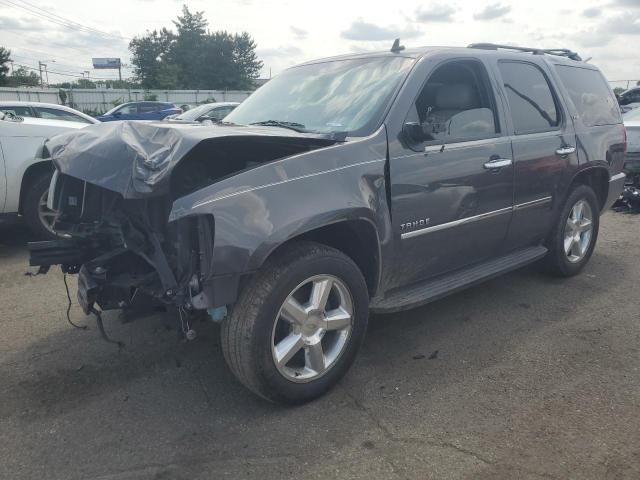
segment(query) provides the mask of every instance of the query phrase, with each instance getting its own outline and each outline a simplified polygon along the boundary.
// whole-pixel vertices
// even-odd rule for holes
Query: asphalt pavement
[[[227,369],[220,349],[219,326],[206,321],[195,326],[198,337],[185,345],[161,314],[126,323],[117,311],[104,315],[108,334],[127,343],[123,350],[100,339],[94,321],[73,305],[70,318],[87,330],[73,329],[65,320],[66,298],[62,276],[58,270],[45,276],[27,277],[26,230],[19,225],[0,225],[0,479],[118,479],[398,479],[639,479],[640,467],[640,216],[610,213],[603,216],[597,250],[583,274],[570,279],[549,278],[534,265],[418,309],[395,315],[373,317],[362,351],[346,378],[328,395],[306,406],[288,408],[269,404],[245,390]],[[75,296],[74,277],[69,280]]]

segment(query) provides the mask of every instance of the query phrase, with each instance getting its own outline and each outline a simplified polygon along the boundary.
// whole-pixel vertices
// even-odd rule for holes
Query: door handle
[[[568,145],[564,145],[556,150],[556,154],[560,156],[566,156],[570,154],[572,154],[576,152],[576,147],[574,146]]]
[[[513,163],[511,159],[501,158],[496,158],[490,160],[483,165],[485,169],[492,169],[490,170],[498,169],[509,166]]]

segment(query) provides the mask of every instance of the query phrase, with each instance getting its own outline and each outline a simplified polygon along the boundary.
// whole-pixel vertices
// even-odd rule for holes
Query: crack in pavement
[[[483,456],[473,451],[460,446],[451,442],[442,442],[429,440],[418,437],[397,437],[377,418],[375,414],[354,395],[345,388],[342,389],[345,393],[353,402],[357,409],[363,412],[382,433],[385,438],[391,442],[404,443],[418,443],[429,446],[454,450],[459,453],[471,457],[488,466],[497,466],[501,465],[518,470],[524,473],[552,480],[559,480],[559,478],[547,473],[534,471],[519,466],[504,462],[498,462]],[[390,462],[392,460],[384,459]]]

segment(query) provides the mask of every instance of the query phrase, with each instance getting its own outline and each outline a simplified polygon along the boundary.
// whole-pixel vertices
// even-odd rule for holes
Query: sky
[[[257,43],[257,54],[264,63],[262,76],[267,78],[296,63],[337,54],[389,49],[395,37],[400,37],[406,47],[433,45],[464,46],[478,41],[548,48],[570,48],[600,67],[609,80],[640,79],[640,0],[538,0],[486,1],[459,0],[450,2],[405,0],[401,2],[362,0],[205,0],[0,0],[0,45],[10,49],[15,63],[37,68],[39,60],[47,63],[50,83],[76,79],[88,71],[91,78],[117,78],[117,71],[91,69],[91,57],[121,57],[124,64],[129,62],[128,41],[150,30],[169,27],[185,3],[193,11],[204,11],[211,31],[226,30],[232,33],[249,32]],[[131,76],[131,68],[125,68],[123,76]]]

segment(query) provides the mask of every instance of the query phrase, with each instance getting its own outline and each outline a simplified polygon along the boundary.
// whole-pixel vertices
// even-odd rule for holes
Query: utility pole
[[[44,86],[42,70],[43,62],[39,61],[38,62],[39,71],[40,81],[40,86],[42,87]]]
[[[42,65],[44,66],[46,82],[47,86],[49,85],[48,73],[47,66],[46,64]]]

